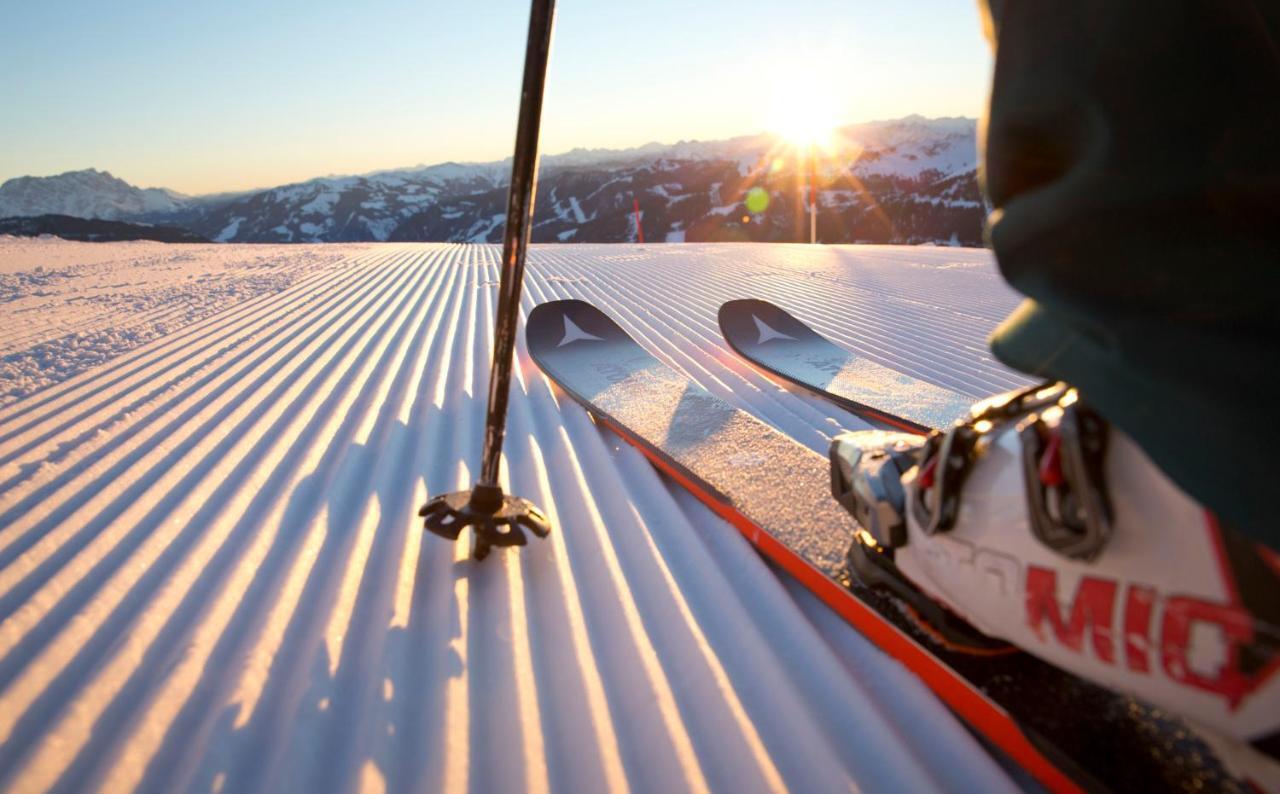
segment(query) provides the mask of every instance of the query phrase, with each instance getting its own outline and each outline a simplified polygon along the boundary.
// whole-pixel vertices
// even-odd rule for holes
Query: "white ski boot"
[[[984,652],[983,644],[969,641],[955,614],[989,637],[998,638],[1090,681],[1129,693],[1275,756],[1280,725],[1280,556],[1219,525],[1214,517],[1171,482],[1132,441],[1082,404],[1075,390],[1057,383],[979,402],[968,420],[928,437],[872,430],[837,436],[831,448],[833,492],[862,525],[849,556],[853,573],[866,583],[891,589],[938,630],[938,640]],[[1259,784],[1280,789],[1278,778],[1251,769],[1247,773]]]

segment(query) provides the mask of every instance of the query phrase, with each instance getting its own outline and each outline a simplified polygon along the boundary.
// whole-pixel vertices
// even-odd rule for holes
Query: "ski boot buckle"
[[[1105,488],[1103,467],[1107,443],[1107,425],[1097,414],[1080,404],[1077,393],[1070,389],[1055,406],[1062,416],[1052,428],[1039,413],[1029,416],[1019,427],[1024,479],[1028,501],[1028,513],[1033,534],[1050,549],[1069,558],[1087,561],[1095,559],[1104,547],[1111,533],[1111,509]]]

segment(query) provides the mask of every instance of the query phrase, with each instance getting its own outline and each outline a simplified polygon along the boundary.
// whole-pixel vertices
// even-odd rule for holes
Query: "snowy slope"
[[[427,495],[468,485],[478,465],[499,250],[496,246],[404,245],[351,250],[349,260],[319,267],[287,288],[246,298],[0,410],[0,786],[17,790],[108,788],[159,791],[520,790],[1004,790],[1009,783],[966,731],[909,674],[762,562],[745,541],[551,387],[519,345],[507,451],[509,485],[548,510],[557,527],[549,540],[475,564],[464,548],[422,534],[412,513]],[[780,302],[827,334],[884,363],[974,396],[1021,382],[983,354],[982,337],[1015,302],[982,250],[718,245],[535,247],[524,308],[555,297],[581,297],[599,304],[650,349],[706,387],[821,450],[829,433],[858,421],[816,400],[781,390],[738,361],[717,338],[714,310],[722,299],[750,294]],[[186,264],[190,275],[210,269],[207,252]],[[0,242],[5,270],[27,274]],[[126,256],[115,263],[122,280],[133,266]]]
[[[8,404],[38,389],[55,384],[150,341],[254,296],[278,292],[310,274],[346,261],[360,246],[336,248],[321,246],[287,249],[252,246],[177,246],[146,242],[107,244],[0,236],[0,343],[0,405]]]

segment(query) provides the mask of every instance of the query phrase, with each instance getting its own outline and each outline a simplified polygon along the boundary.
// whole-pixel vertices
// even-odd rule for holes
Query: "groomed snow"
[[[203,315],[176,315],[166,332],[0,409],[0,787],[16,790],[279,791],[710,790],[1006,790],[1011,786],[992,759],[919,682],[760,558],[742,538],[551,386],[518,344],[506,458],[509,487],[547,509],[556,527],[550,538],[473,563],[464,547],[423,534],[413,513],[428,495],[468,486],[478,467],[500,249],[495,245],[253,246],[272,267],[298,277]],[[1024,382],[986,356],[983,337],[1016,302],[981,249],[735,245],[566,245],[533,248],[523,308],[558,297],[584,297],[610,313],[645,346],[710,390],[822,451],[830,434],[859,422],[818,400],[781,389],[734,357],[719,339],[714,313],[722,300],[750,295],[776,301],[856,353],[974,397]],[[230,270],[229,247],[101,245],[69,251],[51,242],[45,260],[71,273],[55,294],[41,297],[24,279],[35,267],[0,240],[0,268],[54,335],[76,285],[133,282],[158,258],[175,278]],[[138,319],[129,301],[114,301],[95,322],[124,328]]]
[[[217,245],[170,245],[145,241],[109,244],[68,242],[54,238],[19,238],[0,236],[0,405],[4,405],[252,297],[278,292],[307,276],[347,260],[360,247]]]

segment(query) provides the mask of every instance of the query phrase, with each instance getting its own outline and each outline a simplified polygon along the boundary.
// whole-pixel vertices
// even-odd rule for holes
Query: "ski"
[[[789,572],[874,643],[907,666],[985,740],[1051,790],[1094,790],[1241,789],[1205,742],[1182,722],[1129,698],[1091,684],[1005,645],[958,644],[914,618],[911,606],[892,595],[860,585],[850,574],[846,556],[858,527],[831,496],[828,460],[741,410],[712,395],[650,354],[605,314],[582,300],[564,300],[538,305],[529,315],[526,330],[528,349],[541,370],[599,421],[645,455],[655,466],[741,532],[763,554]]]
[[[777,305],[759,299],[742,299],[723,303],[717,315],[725,341],[742,357],[777,378],[822,397],[857,415],[910,432],[926,432],[935,428],[945,428],[967,414],[974,401],[969,397],[902,374],[841,348]]]

